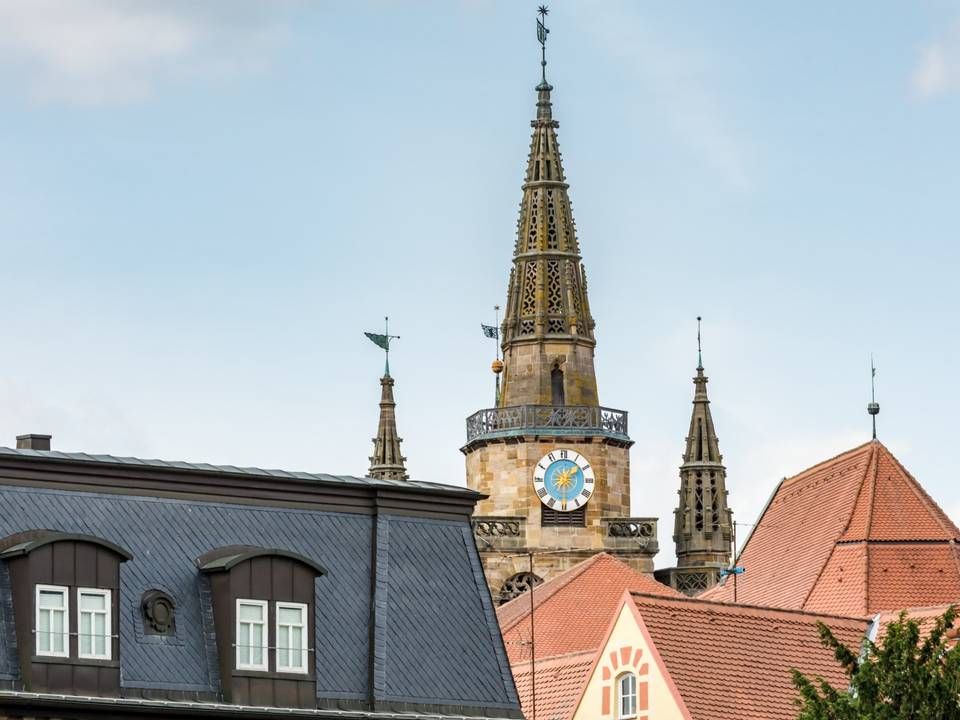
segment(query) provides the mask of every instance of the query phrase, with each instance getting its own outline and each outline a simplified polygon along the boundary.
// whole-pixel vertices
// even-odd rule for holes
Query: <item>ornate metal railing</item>
[[[656,536],[657,530],[655,519],[640,518],[628,518],[630,519],[614,520],[608,521],[608,533],[610,537],[627,538],[652,538]]]
[[[544,429],[551,430],[565,430],[595,432],[627,437],[627,411],[595,406],[559,406],[525,405],[500,408],[493,408],[481,410],[468,417],[466,422],[468,443],[479,437],[514,431]]]

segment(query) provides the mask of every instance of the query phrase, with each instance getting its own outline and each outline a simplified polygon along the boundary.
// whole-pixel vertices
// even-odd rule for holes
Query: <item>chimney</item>
[[[51,451],[51,435],[31,433],[17,436],[17,449],[24,449],[46,451]]]

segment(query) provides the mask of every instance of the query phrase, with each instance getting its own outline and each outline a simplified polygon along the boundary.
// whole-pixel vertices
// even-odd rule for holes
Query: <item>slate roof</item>
[[[276,548],[305,557],[327,570],[316,581],[316,678],[318,699],[365,701],[372,695],[382,704],[474,709],[505,717],[516,713],[517,699],[467,516],[462,521],[382,513],[378,515],[47,488],[0,484],[0,538],[36,528],[95,536],[129,550],[133,558],[120,566],[120,657],[122,688],[209,693],[219,690],[208,578],[197,570],[196,559],[215,548],[236,545]],[[176,600],[176,634],[172,638],[145,634],[139,609],[140,597],[150,589],[160,589]],[[0,632],[0,677],[19,674],[10,649],[13,640],[9,581],[4,562],[0,562]],[[32,459],[52,474],[59,455],[73,462],[100,463],[96,457],[73,454],[1,450]],[[327,483],[407,485],[390,481],[293,473]],[[376,535],[377,569],[375,601],[371,600],[372,546]],[[173,468],[185,472],[235,472],[228,467]],[[158,463],[107,457],[105,465]],[[370,618],[376,616],[376,628],[371,649]],[[370,654],[373,649],[376,664],[371,687]],[[240,473],[278,473],[239,468]],[[415,494],[433,486],[421,483]],[[461,492],[442,485],[443,491]]]
[[[846,687],[846,679],[831,650],[823,646],[818,636],[817,621],[823,621],[843,643],[855,648],[861,643],[868,626],[868,620],[810,613],[634,593],[632,598],[655,645],[694,720],[795,720],[797,712],[793,700],[798,696],[791,682],[791,667],[811,677],[820,676],[838,688]]]
[[[637,591],[679,596],[678,592],[633,569],[610,554],[599,553],[534,588],[534,610],[536,653],[537,659],[588,651],[595,651],[603,641],[613,612],[618,607],[625,591]],[[530,596],[524,594],[498,607],[497,614],[510,661],[513,667],[530,659]],[[576,633],[569,630],[571,617],[577,617]]]
[[[744,603],[852,615],[868,615],[879,611],[952,602],[960,597],[960,531],[883,444],[873,440],[781,482],[740,554],[738,562],[746,571],[737,578],[737,601]],[[733,580],[729,579],[701,595],[705,599],[733,602]]]

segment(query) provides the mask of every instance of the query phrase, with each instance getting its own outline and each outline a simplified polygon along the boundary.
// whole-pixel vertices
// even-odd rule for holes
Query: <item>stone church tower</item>
[[[584,271],[557,139],[558,122],[552,118],[551,87],[544,78],[537,91],[536,116],[522,192],[522,200],[504,319],[499,330],[504,363],[494,363],[494,372],[504,372],[498,407],[478,411],[467,419],[466,467],[468,487],[490,496],[478,503],[473,526],[494,600],[504,601],[602,550],[613,554],[640,571],[651,572],[657,547],[655,518],[630,518],[629,452],[632,442],[628,435],[627,412],[600,406],[594,366],[595,336]]]
[[[655,575],[661,582],[689,595],[695,595],[717,584],[722,569],[728,567],[731,559],[732,513],[727,503],[726,474],[713,421],[706,387],[708,380],[704,373],[701,353],[693,382],[695,386],[692,415],[680,472],[679,506],[675,511],[675,525],[673,538],[676,546],[677,567],[658,570]]]

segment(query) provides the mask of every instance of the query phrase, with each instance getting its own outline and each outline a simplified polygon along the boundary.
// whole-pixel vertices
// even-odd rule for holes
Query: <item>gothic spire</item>
[[[404,464],[406,458],[402,456],[400,445],[402,441],[397,432],[395,412],[396,405],[393,394],[394,379],[386,373],[380,380],[381,388],[380,413],[377,436],[373,438],[374,446],[373,454],[369,459],[371,464],[368,472],[368,476],[383,479],[407,480],[408,476]]]
[[[365,332],[366,337],[379,347],[385,351],[385,365],[384,374],[380,381],[381,387],[380,415],[377,436],[373,438],[374,448],[373,454],[369,459],[371,464],[368,473],[370,477],[385,479],[408,480],[404,464],[406,458],[402,456],[400,448],[401,439],[398,435],[396,424],[395,409],[396,405],[393,394],[394,379],[390,376],[389,361],[389,352],[392,341],[400,338],[389,334],[389,318],[385,316],[385,329],[383,334]]]
[[[706,589],[717,582],[720,570],[728,565],[731,557],[732,513],[727,504],[726,473],[711,412],[707,389],[708,378],[704,371],[700,338],[700,319],[698,316],[698,363],[693,381],[695,388],[692,414],[680,471],[679,503],[675,513],[674,541],[676,546],[677,568],[663,573],[673,587],[691,593]]]
[[[595,344],[593,319],[590,313],[584,270],[556,133],[559,123],[553,119],[551,93],[553,88],[546,80],[544,54],[542,80],[537,86],[536,118],[530,122],[533,129],[525,177],[506,307],[501,336],[505,366],[500,405],[555,404],[556,393],[551,390],[551,371],[558,370],[567,374],[565,404],[598,405],[592,355]],[[543,48],[547,32],[542,15],[538,23],[538,37]],[[528,370],[532,360],[537,377],[532,380]]]

